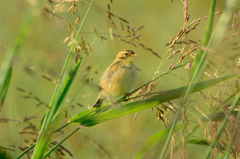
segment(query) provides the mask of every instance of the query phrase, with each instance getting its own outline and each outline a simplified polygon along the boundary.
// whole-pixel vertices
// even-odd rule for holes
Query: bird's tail
[[[103,102],[103,99],[100,98],[99,97],[93,106],[93,108],[97,107],[95,108],[100,108]]]

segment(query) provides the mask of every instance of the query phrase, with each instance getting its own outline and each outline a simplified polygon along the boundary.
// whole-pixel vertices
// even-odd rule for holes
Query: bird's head
[[[123,50],[119,52],[116,58],[116,60],[126,61],[130,62],[133,61],[134,57],[138,55],[131,50]]]

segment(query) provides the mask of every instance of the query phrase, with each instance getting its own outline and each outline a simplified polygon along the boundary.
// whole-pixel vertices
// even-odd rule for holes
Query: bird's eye
[[[126,57],[128,54],[129,53],[125,53]]]

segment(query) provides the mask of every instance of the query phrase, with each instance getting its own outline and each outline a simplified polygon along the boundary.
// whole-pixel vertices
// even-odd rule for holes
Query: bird
[[[93,104],[93,108],[100,108],[104,100],[108,98],[108,99],[115,100],[126,94],[130,95],[129,94],[136,82],[138,74],[137,72],[139,69],[135,66],[134,62],[134,58],[138,55],[131,50],[121,50],[117,55],[115,59],[111,64],[105,71],[100,80],[99,87],[99,91],[97,99],[94,105]]]

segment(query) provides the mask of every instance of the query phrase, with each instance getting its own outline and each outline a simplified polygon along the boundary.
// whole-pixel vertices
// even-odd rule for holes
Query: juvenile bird
[[[109,98],[115,100],[127,93],[134,87],[137,77],[137,72],[138,68],[134,65],[134,57],[138,55],[131,50],[124,50],[119,52],[116,58],[111,65],[107,68],[102,77],[99,84],[99,92],[98,97],[93,107],[95,107],[100,108],[104,99]]]

